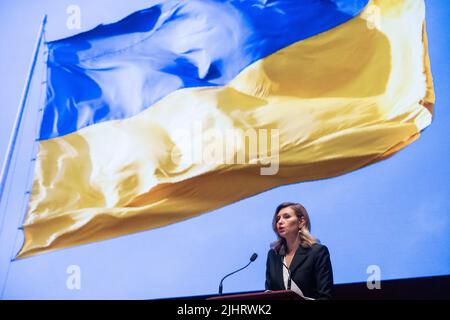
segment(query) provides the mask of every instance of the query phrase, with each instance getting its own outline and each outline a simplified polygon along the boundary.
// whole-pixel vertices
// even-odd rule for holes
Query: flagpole
[[[0,178],[1,176],[0,185],[0,204],[2,201],[7,179],[14,152],[19,133],[20,128],[29,91],[31,85],[32,75],[33,75],[38,56],[40,45],[41,44],[47,20],[47,15],[44,15],[42,21],[36,42],[33,57],[29,67],[27,77],[26,83],[23,90],[22,95],[20,106],[15,119],[13,130],[11,134],[7,150],[6,155],[2,168]]]

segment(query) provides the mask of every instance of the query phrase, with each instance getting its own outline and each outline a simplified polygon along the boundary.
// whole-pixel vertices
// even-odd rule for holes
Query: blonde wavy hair
[[[283,209],[287,207],[292,208],[299,220],[303,217],[305,221],[304,226],[299,230],[300,244],[302,247],[307,248],[311,247],[314,244],[319,242],[319,240],[311,235],[311,224],[308,212],[306,210],[302,205],[298,203],[288,202],[284,202],[279,205],[276,209],[273,218],[272,223],[272,227],[274,231],[278,238],[276,241],[271,244],[271,248],[275,250],[278,254],[281,249],[285,250],[286,246],[285,239],[279,236],[276,228],[277,218],[278,213]]]

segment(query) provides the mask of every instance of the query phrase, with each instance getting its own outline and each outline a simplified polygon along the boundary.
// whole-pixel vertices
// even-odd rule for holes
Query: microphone
[[[288,276],[287,290],[290,290],[291,288],[291,283],[292,275],[289,268],[287,266],[284,262],[284,258],[281,261],[283,265],[288,271],[289,277]],[[286,254],[286,248],[283,246],[282,246],[279,252],[280,255],[284,257],[287,255]]]
[[[283,266],[288,270],[289,278],[288,276],[287,290],[291,290],[291,282],[292,276],[290,270],[284,262],[283,260],[282,262]]]
[[[258,255],[255,253],[254,252],[250,258],[250,262],[245,266],[244,267],[237,270],[229,274],[228,274],[221,279],[219,287],[219,295],[222,295],[223,289],[223,283],[224,279],[232,275],[233,274],[238,272],[244,269],[250,265],[253,261],[255,261]]]

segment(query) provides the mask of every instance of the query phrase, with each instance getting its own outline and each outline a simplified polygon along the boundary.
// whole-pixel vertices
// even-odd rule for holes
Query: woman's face
[[[276,230],[279,236],[285,238],[295,236],[298,234],[300,226],[300,221],[292,208],[288,207],[281,209],[277,215],[276,222]]]

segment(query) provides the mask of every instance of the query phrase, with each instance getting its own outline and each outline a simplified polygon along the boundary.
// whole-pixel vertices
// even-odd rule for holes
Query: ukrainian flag
[[[47,66],[47,99],[41,128],[34,182],[27,215],[23,227],[25,239],[19,258],[159,227],[196,216],[280,185],[337,176],[386,158],[417,139],[421,131],[431,123],[434,94],[428,54],[423,0],[179,0],[162,1],[159,4],[131,15],[116,23],[104,25],[72,37],[48,43],[49,55]],[[222,149],[220,142],[231,142],[228,135],[219,136],[221,132],[232,132],[237,140],[235,147]],[[196,145],[211,155],[215,162],[196,157]],[[259,136],[257,149],[247,143],[254,132],[268,134]]]

